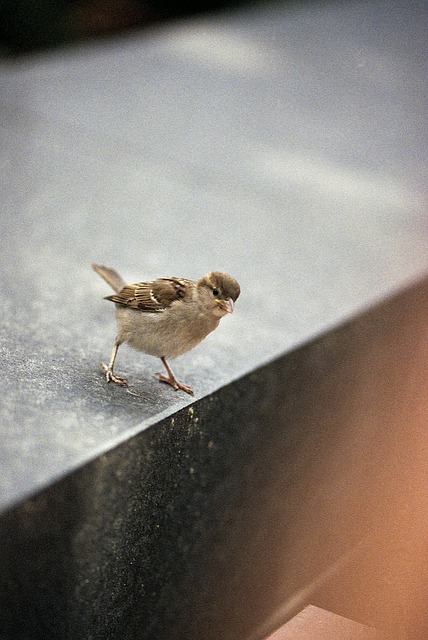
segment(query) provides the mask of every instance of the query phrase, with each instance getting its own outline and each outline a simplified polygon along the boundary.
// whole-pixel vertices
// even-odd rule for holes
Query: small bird
[[[134,284],[127,284],[115,270],[98,264],[92,264],[92,268],[114,289],[115,294],[104,298],[115,303],[118,333],[115,340],[109,364],[100,363],[101,368],[105,372],[107,381],[127,386],[127,380],[116,375],[113,370],[119,346],[123,343],[127,343],[135,349],[160,358],[168,374],[156,373],[159,380],[170,385],[176,390],[180,389],[189,394],[194,395],[190,387],[178,381],[168,363],[166,358],[174,358],[192,349],[217,327],[222,317],[234,311],[234,304],[240,293],[240,286],[234,278],[224,272],[212,271],[195,281],[176,277],[163,277],[150,282],[141,282]]]

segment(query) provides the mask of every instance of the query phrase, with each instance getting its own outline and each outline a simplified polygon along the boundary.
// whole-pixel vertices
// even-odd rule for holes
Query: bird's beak
[[[234,303],[231,297],[230,299],[224,300],[216,299],[216,301],[223,310],[227,313],[233,313],[234,309]]]

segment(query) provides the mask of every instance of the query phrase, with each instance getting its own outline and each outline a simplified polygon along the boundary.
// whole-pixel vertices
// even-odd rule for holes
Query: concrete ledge
[[[425,428],[428,412],[425,382],[428,378],[427,336],[428,286],[425,282],[339,329],[162,420],[30,500],[4,514],[0,520],[0,585],[3,638],[77,638],[84,628],[87,638],[212,639],[261,638],[311,602],[378,629],[387,629],[389,639],[410,632],[415,639],[426,622],[421,600],[428,587],[421,573],[426,515],[420,497],[426,483]]]

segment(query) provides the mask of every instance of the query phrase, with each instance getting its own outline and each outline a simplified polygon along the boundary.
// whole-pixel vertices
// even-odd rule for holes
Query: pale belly
[[[157,313],[145,313],[122,306],[116,305],[116,315],[118,327],[118,337],[121,342],[126,342],[135,349],[151,355],[159,357],[174,358],[192,349],[212,331],[218,326],[220,318],[207,317],[202,314],[189,320],[185,315],[177,318],[175,313],[172,317],[168,311]]]

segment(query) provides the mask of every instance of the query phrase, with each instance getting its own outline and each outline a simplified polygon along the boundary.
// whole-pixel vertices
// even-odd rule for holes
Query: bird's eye
[[[212,291],[214,296],[216,297],[218,296],[220,292],[219,293],[219,289],[215,288],[214,287]]]

